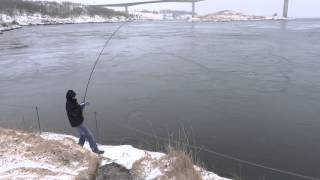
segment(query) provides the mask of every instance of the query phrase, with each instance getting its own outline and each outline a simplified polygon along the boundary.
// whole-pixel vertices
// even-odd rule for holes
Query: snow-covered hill
[[[91,15],[86,15],[72,16],[64,18],[58,17],[52,17],[47,15],[39,14],[41,13],[29,14],[25,13],[21,14],[10,15],[4,14],[0,12],[0,32],[14,29],[19,28],[23,26],[34,25],[39,25],[62,24],[68,24],[91,23],[101,23],[120,22],[125,21],[129,18],[122,16],[118,16],[106,17],[97,15],[89,16]],[[187,14],[180,14],[178,15],[173,12],[160,12],[136,11],[131,13],[130,20],[144,21],[147,20],[187,20],[191,18],[191,15]]]
[[[215,22],[228,21],[241,21],[260,20],[279,20],[283,19],[283,18],[276,15],[272,16],[262,16],[248,15],[238,12],[229,10],[225,10],[223,11],[218,11],[220,12],[213,13],[203,16],[199,16],[195,18],[191,19],[194,21],[211,21]]]
[[[36,14],[32,14],[30,15],[26,14],[22,14],[11,16],[4,14],[0,14],[0,32],[20,28],[23,26],[32,25],[40,25],[61,24],[69,24],[90,23],[100,23],[117,22],[121,22],[126,20],[126,18],[122,16],[116,17],[109,17],[111,18],[94,15],[96,16],[83,15],[75,17],[62,18],[56,17],[51,17],[46,15]]]
[[[33,25],[56,24],[83,23],[90,23],[113,22],[117,22],[125,20],[128,16],[124,13],[101,7],[86,6],[82,4],[67,2],[52,2],[36,1],[10,0],[1,0],[0,7],[0,32],[3,31],[20,27],[18,26]]]

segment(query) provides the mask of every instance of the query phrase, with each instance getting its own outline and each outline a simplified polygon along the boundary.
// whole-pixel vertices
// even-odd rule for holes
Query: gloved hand
[[[80,104],[81,107],[89,106],[91,104],[88,102],[83,102],[81,103]]]

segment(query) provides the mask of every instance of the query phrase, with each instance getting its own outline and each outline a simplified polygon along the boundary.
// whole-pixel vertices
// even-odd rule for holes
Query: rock
[[[133,180],[133,176],[131,175],[130,171],[123,167],[117,164],[113,163],[100,167],[98,170],[98,174],[96,178],[96,180]]]

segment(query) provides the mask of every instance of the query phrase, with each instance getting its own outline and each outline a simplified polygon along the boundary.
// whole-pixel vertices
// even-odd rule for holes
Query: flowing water
[[[198,146],[264,165],[320,178],[320,60],[320,20],[308,20],[244,22],[209,23],[161,22],[139,22],[126,24],[110,43],[103,54],[92,79],[87,98],[92,104],[85,111],[86,123],[95,134],[101,143],[116,144],[132,144],[145,147],[161,143],[152,137],[176,137],[183,127],[192,141]],[[46,131],[76,133],[70,128],[65,112],[65,94],[68,89],[74,89],[78,94],[78,100],[82,99],[88,77],[94,61],[106,40],[119,24],[92,24],[25,27],[0,35],[0,121],[2,127],[37,127],[37,118],[34,107],[38,105],[41,128]],[[225,176],[231,177],[236,174],[248,180],[269,179],[289,180],[302,179],[243,164],[202,151],[196,152],[207,168]]]

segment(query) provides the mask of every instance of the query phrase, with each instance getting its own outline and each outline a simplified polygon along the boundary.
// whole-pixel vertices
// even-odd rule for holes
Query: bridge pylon
[[[196,13],[195,9],[196,10],[195,2],[193,0],[192,5],[192,17],[195,17]]]
[[[129,9],[128,8],[130,7],[126,6],[125,7],[125,11],[126,15],[129,15]]]
[[[287,18],[288,16],[288,12],[289,0],[284,0],[283,11],[283,17]]]

